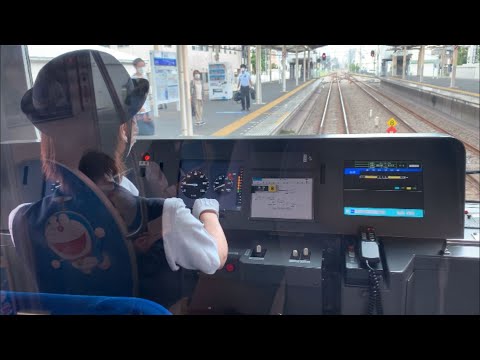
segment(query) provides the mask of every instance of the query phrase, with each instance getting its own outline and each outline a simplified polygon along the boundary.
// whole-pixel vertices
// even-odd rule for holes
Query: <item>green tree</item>
[[[255,75],[257,71],[256,64],[256,49],[252,49],[251,59],[251,63],[252,71]],[[262,51],[262,59],[261,70],[262,72],[266,71],[267,57],[264,51]]]
[[[251,54],[251,63],[252,73],[255,74],[256,74],[256,50],[254,49],[252,49]]]
[[[466,47],[459,47],[458,49],[457,60],[457,64],[455,65],[462,65],[467,63],[467,58],[468,48]]]
[[[349,67],[349,71],[352,72],[358,72],[360,70],[360,66],[357,64],[350,64]]]

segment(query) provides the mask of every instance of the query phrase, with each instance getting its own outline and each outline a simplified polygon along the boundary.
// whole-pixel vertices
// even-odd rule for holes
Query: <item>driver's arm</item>
[[[219,269],[223,267],[228,255],[228,246],[222,229],[218,220],[218,202],[213,199],[197,199],[194,205],[193,215],[185,205],[182,199],[176,198],[165,199],[163,210],[162,230],[165,253],[170,268],[175,271],[179,269],[179,266],[188,269],[201,271],[208,274],[213,274]]]

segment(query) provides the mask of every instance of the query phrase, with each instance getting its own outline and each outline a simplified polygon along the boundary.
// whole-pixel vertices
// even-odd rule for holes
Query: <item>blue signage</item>
[[[172,58],[156,58],[155,56],[154,61],[154,65],[157,66],[171,66],[175,67],[177,65],[176,63],[176,59]]]

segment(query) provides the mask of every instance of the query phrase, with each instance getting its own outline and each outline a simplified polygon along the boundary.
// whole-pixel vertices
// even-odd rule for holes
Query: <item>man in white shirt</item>
[[[139,131],[139,135],[155,135],[155,127],[153,119],[151,115],[151,107],[149,98],[147,96],[147,99],[142,107],[139,112],[135,115],[135,119],[137,123]],[[132,75],[132,79],[136,79],[141,78],[148,80],[146,74],[146,69],[145,62],[140,58],[138,58],[133,61],[133,65],[137,71]]]
[[[242,111],[248,110],[247,111],[251,110],[250,109],[250,88],[253,87],[253,83],[252,83],[250,74],[247,70],[245,64],[241,64],[241,72],[238,78],[238,89],[236,90],[240,91],[241,95]]]

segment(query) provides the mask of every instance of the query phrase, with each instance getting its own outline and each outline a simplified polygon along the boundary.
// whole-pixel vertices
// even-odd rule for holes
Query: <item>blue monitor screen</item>
[[[423,168],[421,163],[417,161],[345,161],[344,168],[344,216],[370,216],[391,217],[424,218],[423,185]]]

